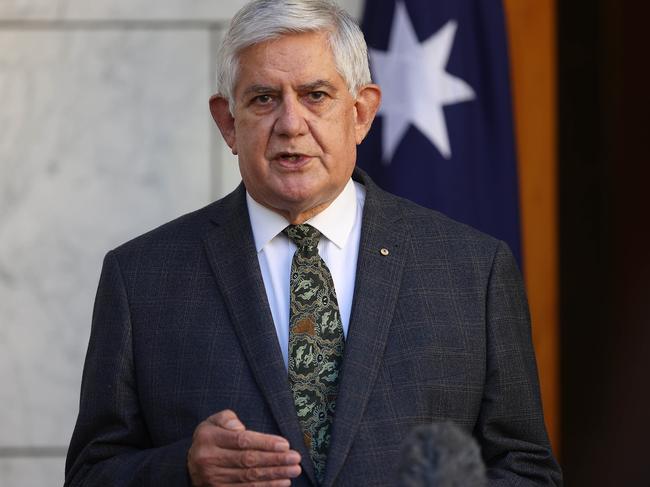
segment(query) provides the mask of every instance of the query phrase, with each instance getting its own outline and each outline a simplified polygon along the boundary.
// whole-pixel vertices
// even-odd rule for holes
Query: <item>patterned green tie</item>
[[[338,389],[340,368],[343,356],[344,338],[340,314],[331,273],[318,252],[318,242],[321,236],[320,232],[309,225],[289,225],[283,232],[298,246],[293,258],[290,279],[290,323],[288,365],[289,377],[297,413],[303,429],[305,443],[311,455],[319,484],[323,482]]]

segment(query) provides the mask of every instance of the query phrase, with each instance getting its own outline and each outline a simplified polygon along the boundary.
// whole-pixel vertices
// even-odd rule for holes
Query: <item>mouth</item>
[[[312,157],[305,154],[292,152],[280,152],[275,154],[272,160],[281,166],[292,169],[296,169],[301,167],[308,163],[311,158]]]

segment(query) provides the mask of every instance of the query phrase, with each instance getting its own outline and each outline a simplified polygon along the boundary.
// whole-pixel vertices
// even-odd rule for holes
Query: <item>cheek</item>
[[[256,136],[256,132],[241,130],[237,135],[238,160],[240,173],[244,180],[253,181],[262,181],[267,177],[268,167],[265,157],[266,144],[264,139]]]
[[[236,135],[240,150],[244,150],[245,152],[252,153],[266,147],[270,133],[268,120],[260,119],[253,119],[251,120],[246,117],[243,117],[236,122]]]
[[[311,134],[326,154],[338,157],[348,151],[350,145],[356,145],[354,129],[344,114],[337,117],[333,117],[310,124],[310,128]]]
[[[354,126],[346,119],[342,118],[328,126],[328,131],[324,132],[324,142],[327,148],[327,152],[337,160],[333,161],[338,165],[344,165],[351,157],[353,163],[354,161],[356,150],[356,136]]]
[[[265,157],[266,149],[266,140],[255,136],[254,132],[238,134],[238,155],[240,171],[258,178],[263,178],[265,172],[268,168],[268,164]]]

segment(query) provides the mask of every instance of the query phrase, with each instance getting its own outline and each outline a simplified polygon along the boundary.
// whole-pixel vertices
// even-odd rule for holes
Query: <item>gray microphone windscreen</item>
[[[478,444],[471,436],[457,426],[450,422],[420,425],[413,430],[403,443],[399,469],[400,487],[484,487],[486,483],[485,466],[482,460]]]

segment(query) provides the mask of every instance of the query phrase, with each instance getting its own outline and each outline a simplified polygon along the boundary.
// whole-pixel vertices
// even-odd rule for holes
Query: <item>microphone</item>
[[[487,485],[485,467],[480,454],[480,449],[475,439],[457,426],[450,422],[423,425],[416,427],[403,442],[398,473],[400,487],[483,487]]]

